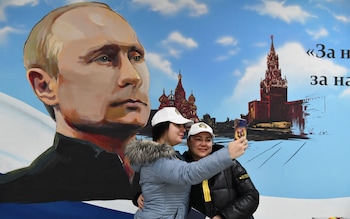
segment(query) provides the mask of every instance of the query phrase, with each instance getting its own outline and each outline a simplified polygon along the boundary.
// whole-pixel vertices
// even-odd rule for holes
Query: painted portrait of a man
[[[0,176],[0,201],[22,203],[58,201],[63,200],[86,200],[131,199],[138,188],[138,176],[134,174],[128,163],[124,158],[124,147],[129,141],[134,139],[137,131],[147,123],[150,110],[148,93],[149,85],[149,74],[144,57],[145,51],[134,30],[124,18],[112,10],[107,4],[87,2],[72,4],[53,10],[34,26],[24,45],[24,62],[27,78],[35,94],[43,103],[56,123],[56,133],[53,141],[53,145],[44,152],[27,167],[11,171]]]

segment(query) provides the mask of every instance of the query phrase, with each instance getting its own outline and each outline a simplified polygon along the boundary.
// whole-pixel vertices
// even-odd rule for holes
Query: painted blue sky
[[[187,98],[192,92],[196,99],[200,119],[206,112],[223,122],[228,117],[232,119],[248,112],[248,101],[260,99],[259,82],[264,77],[266,68],[266,56],[270,50],[271,40],[270,36],[274,34],[274,45],[279,58],[282,76],[288,79],[288,101],[316,97],[326,97],[328,111],[335,110],[348,115],[346,111],[350,98],[350,89],[346,86],[334,86],[334,77],[349,77],[350,59],[341,58],[341,50],[350,50],[350,2],[346,0],[287,0],[283,1],[257,0],[244,1],[218,0],[107,0],[103,1],[127,19],[136,31],[146,50],[146,55],[151,77],[150,97],[153,110],[159,106],[158,98],[164,90],[167,95],[176,88],[178,72],[181,71]],[[25,102],[39,110],[46,113],[44,108],[34,95],[26,79],[22,56],[23,45],[30,30],[45,14],[60,6],[77,1],[59,0],[0,0],[0,91]],[[334,50],[334,58],[318,58],[306,55],[306,50],[312,49],[319,55],[317,44],[324,44],[326,54]],[[312,85],[311,75],[327,77],[328,86]]]

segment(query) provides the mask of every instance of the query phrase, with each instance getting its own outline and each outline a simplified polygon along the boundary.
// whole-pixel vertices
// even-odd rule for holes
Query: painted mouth
[[[114,102],[109,105],[112,107],[118,107],[123,106],[131,110],[135,110],[139,108],[140,106],[140,104],[144,106],[147,106],[148,104],[143,102],[139,100],[128,99],[120,102]]]

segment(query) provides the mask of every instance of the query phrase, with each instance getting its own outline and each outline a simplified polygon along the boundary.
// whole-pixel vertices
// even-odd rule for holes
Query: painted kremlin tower
[[[268,131],[278,133],[284,133],[293,134],[291,128],[298,128],[297,134],[302,134],[304,129],[304,116],[302,104],[303,104],[303,100],[299,100],[290,102],[287,101],[287,96],[288,86],[286,77],[282,79],[281,70],[279,67],[279,58],[275,51],[273,40],[273,36],[271,36],[271,45],[269,54],[267,56],[267,68],[265,72],[265,78],[260,81],[260,93],[261,101],[255,100],[248,103],[248,109],[249,111],[247,115],[241,117],[247,120],[249,128],[254,131]]]
[[[200,121],[199,120],[197,114],[197,108],[195,104],[195,98],[192,92],[188,99],[186,99],[186,94],[184,89],[182,85],[182,77],[181,72],[179,72],[178,77],[178,83],[175,89],[174,95],[172,89],[170,95],[166,95],[164,90],[163,88],[163,93],[160,97],[159,100],[160,104],[158,108],[158,110],[163,108],[164,107],[176,107],[183,116],[196,122]]]

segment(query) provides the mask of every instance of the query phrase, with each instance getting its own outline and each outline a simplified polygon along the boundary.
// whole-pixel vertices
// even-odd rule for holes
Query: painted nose
[[[138,72],[130,61],[128,56],[126,55],[122,55],[121,60],[120,73],[119,77],[118,84],[120,87],[124,87],[131,86],[135,87],[140,86],[142,81],[140,76]]]

